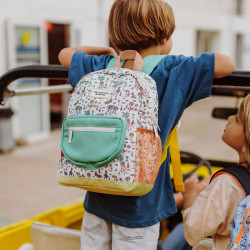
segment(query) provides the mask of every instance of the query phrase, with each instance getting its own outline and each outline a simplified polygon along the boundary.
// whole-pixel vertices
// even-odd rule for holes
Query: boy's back
[[[213,70],[214,54],[207,53],[198,58],[179,56],[166,56],[160,63],[152,73],[151,76],[156,82],[159,99],[159,134],[164,145],[168,135],[178,122],[185,108],[195,101],[210,95],[211,88],[211,84],[213,77]],[[176,212],[169,172],[169,155],[168,158],[162,165],[152,191],[146,195],[139,197],[128,197],[107,195],[88,192],[85,199],[84,206],[87,211],[122,226],[132,228],[150,226],[170,215]],[[112,57],[110,55],[98,57],[88,56],[81,52],[76,52],[73,56],[69,73],[70,84],[75,85],[83,75],[96,70],[106,68],[109,61]]]

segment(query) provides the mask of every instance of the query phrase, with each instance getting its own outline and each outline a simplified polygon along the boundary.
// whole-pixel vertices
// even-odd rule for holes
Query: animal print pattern
[[[97,170],[87,170],[75,165],[63,156],[61,156],[58,174],[62,176],[91,178],[125,182],[133,182],[138,179],[136,172],[139,169],[135,167],[141,162],[145,160],[141,157],[139,157],[140,160],[136,159],[136,148],[138,153],[138,148],[136,144],[137,136],[137,128],[142,128],[155,131],[153,135],[157,135],[158,119],[158,96],[155,82],[151,77],[144,73],[121,68],[115,68],[111,69],[106,69],[90,73],[82,78],[76,86],[69,103],[68,112],[68,117],[83,115],[100,115],[121,117],[127,121],[127,128],[125,142],[123,151],[120,156],[108,165]],[[110,91],[111,95],[106,98],[99,98],[91,96],[93,89]],[[147,174],[148,176],[144,178],[146,182],[151,182],[149,176],[152,172],[152,168]],[[150,143],[152,138],[146,140],[145,143]],[[151,162],[152,154],[150,154],[148,162]],[[148,156],[144,152],[144,157]],[[146,167],[148,165],[140,164]]]
[[[240,249],[244,250],[249,250],[250,248],[250,195],[248,195],[239,203],[236,209],[230,237],[230,244],[229,249],[232,250]]]

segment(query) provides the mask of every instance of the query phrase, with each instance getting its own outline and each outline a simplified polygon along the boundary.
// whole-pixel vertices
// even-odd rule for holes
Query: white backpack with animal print
[[[151,56],[153,61],[144,66],[148,74],[142,72],[143,60],[136,51],[124,51],[117,59],[113,68],[105,69],[90,73],[83,77],[76,86],[69,103],[68,116],[63,123],[61,145],[62,153],[57,178],[58,182],[63,185],[79,187],[89,191],[110,194],[132,196],[139,196],[148,193],[152,188],[160,167],[162,149],[161,140],[158,134],[158,95],[155,81],[149,75],[164,56]],[[135,59],[133,70],[120,68],[120,62],[125,59]]]
[[[231,232],[230,243],[230,250],[243,249],[249,250],[250,248],[250,194],[239,203],[236,209],[233,223]]]

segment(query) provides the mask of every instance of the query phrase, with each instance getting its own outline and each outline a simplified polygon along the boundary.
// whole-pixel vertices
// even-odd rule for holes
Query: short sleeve
[[[190,106],[193,102],[207,97],[211,95],[211,88],[213,80],[214,70],[214,53],[205,53],[198,57],[189,57],[179,56],[179,65],[174,69],[175,77],[181,90],[182,94],[184,98],[186,107]]]
[[[95,55],[88,55],[83,52],[79,51],[76,51],[73,55],[71,62],[71,64],[69,70],[69,81],[72,86],[76,86],[76,85],[81,78],[85,75],[91,72],[101,70],[107,67],[109,60],[114,56],[110,55],[97,56]]]

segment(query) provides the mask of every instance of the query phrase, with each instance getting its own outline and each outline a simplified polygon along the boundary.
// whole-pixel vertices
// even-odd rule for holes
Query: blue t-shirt
[[[204,53],[199,58],[169,55],[164,58],[158,65],[150,75],[156,81],[159,100],[159,118],[158,122],[160,130],[159,133],[163,146],[168,135],[178,122],[184,110],[195,101],[207,97],[211,94],[211,87],[214,71],[214,53]],[[169,171],[169,153],[167,158],[161,166],[153,188],[149,193],[143,196],[137,196],[135,197],[111,195],[89,192],[85,195],[84,207],[86,211],[109,221],[128,228],[146,227],[157,223],[172,214],[176,213],[176,209]],[[91,56],[79,51],[74,53],[71,63],[69,73],[69,81],[74,87],[82,76],[90,72],[100,70],[106,68],[109,61],[112,57],[111,55],[99,56]]]

